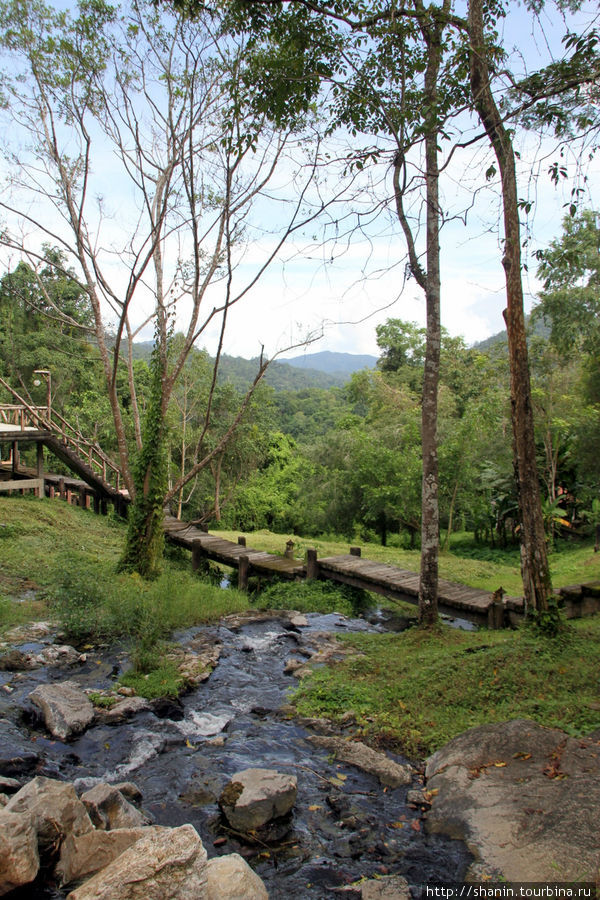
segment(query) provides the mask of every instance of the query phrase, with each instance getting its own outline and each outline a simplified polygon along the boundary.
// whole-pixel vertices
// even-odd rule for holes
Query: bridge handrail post
[[[317,550],[313,548],[307,548],[306,577],[309,580],[318,578],[319,570],[319,565],[317,555]]]
[[[204,556],[203,551],[202,540],[198,538],[192,542],[192,571],[195,572],[199,570],[201,566],[201,562]]]
[[[250,565],[249,555],[240,555],[238,562],[238,589],[242,591],[248,591],[248,580]]]

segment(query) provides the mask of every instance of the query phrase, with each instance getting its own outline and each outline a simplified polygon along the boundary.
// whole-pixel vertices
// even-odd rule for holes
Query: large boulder
[[[209,860],[207,868],[207,889],[206,900],[268,900],[268,894],[263,882],[239,854],[234,853]]]
[[[45,724],[51,734],[59,740],[64,741],[84,731],[90,725],[94,718],[94,707],[86,695],[75,682],[67,681],[57,684],[41,685],[29,694],[29,699],[41,709]]]
[[[38,776],[24,786],[12,797],[4,808],[4,812],[13,813],[26,813],[32,816],[37,836],[40,854],[55,852],[67,834],[80,835],[93,830],[93,826],[84,804],[78,797],[72,784]]]
[[[32,816],[26,813],[17,813],[9,811],[5,808],[0,811],[0,896],[22,885],[28,884],[35,879],[39,869],[39,859],[35,824]]]
[[[40,757],[28,740],[13,723],[6,719],[0,719],[0,774],[6,776],[16,776],[30,772],[38,764]]]
[[[80,796],[93,823],[97,828],[107,831],[112,829],[139,828],[149,824],[149,820],[135,806],[130,803],[116,786],[100,783]]]
[[[600,741],[592,739],[575,739],[556,729],[545,728],[529,720],[515,720],[504,723],[481,726],[459,735],[428,759],[426,774],[432,808],[428,815],[428,830],[464,840],[476,858],[479,872],[513,881],[562,881],[593,880],[600,866],[600,845],[598,841],[598,810],[600,806]]]
[[[230,825],[238,831],[247,832],[259,828],[271,820],[286,815],[294,805],[297,793],[297,780],[295,776],[284,774],[270,769],[252,768],[235,774],[224,789],[219,799],[219,804]]]
[[[308,737],[309,741],[335,755],[336,759],[351,765],[377,777],[382,784],[393,788],[408,784],[412,781],[414,770],[409,765],[402,765],[389,758],[385,753],[376,751],[361,742],[336,736],[315,735]]]
[[[126,850],[142,838],[154,833],[156,834],[166,829],[159,826],[117,829],[110,831],[97,830],[78,836],[68,835],[61,847],[60,858],[54,869],[59,884],[64,885],[82,882],[111,863]]]
[[[189,900],[193,898],[203,899],[206,894],[207,866],[207,854],[197,833],[191,824],[158,832],[152,828],[152,833],[140,839],[94,876],[68,895],[68,900],[168,900]]]

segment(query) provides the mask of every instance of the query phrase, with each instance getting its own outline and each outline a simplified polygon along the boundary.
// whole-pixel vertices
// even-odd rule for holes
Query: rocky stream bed
[[[99,710],[84,731],[62,740],[50,735],[32,695],[42,685],[70,682],[80,691],[108,691],[129,663],[126,652],[90,647],[82,654],[61,647],[53,631],[44,628],[14,633],[0,660],[1,774],[13,776],[22,784],[36,774],[72,783],[79,795],[100,783],[134,782],[140,792],[143,812],[156,826],[194,825],[210,857],[236,852],[247,859],[266,885],[270,898],[320,898],[362,895],[363,888],[347,889],[361,879],[401,874],[413,887],[430,881],[461,881],[472,858],[462,842],[426,832],[424,817],[426,804],[419,801],[424,777],[404,760],[387,756],[342,762],[344,740],[329,733],[325,723],[304,723],[285,714],[286,693],[297,684],[298,669],[341,652],[333,637],[338,632],[371,627],[361,620],[349,620],[337,615],[299,617],[286,613],[273,617],[233,617],[214,627],[196,628],[176,635],[180,662],[199,683],[178,701],[143,701],[124,698],[122,705],[108,712]],[[248,837],[238,833],[224,817],[217,801],[232,774],[256,766],[295,776],[298,794],[292,812]],[[13,898],[62,898],[69,892],[49,883],[10,892]],[[206,681],[205,663],[215,666]],[[394,766],[407,777],[388,774]]]
[[[337,733],[323,721],[304,721],[289,715],[286,697],[307,665],[321,664],[343,652],[336,633],[373,627],[362,620],[285,612],[231,617],[212,627],[194,628],[176,635],[175,659],[194,686],[179,700],[148,701],[124,695],[113,708],[92,710],[84,694],[113,692],[120,674],[130,665],[125,650],[96,646],[80,651],[62,646],[51,626],[42,624],[13,632],[0,647],[0,805],[18,807],[21,794],[67,782],[92,810],[120,784],[132,824],[166,826],[184,842],[200,837],[215,872],[243,856],[261,878],[271,898],[356,898],[388,900],[419,896],[422,885],[482,879],[529,881],[594,881],[599,871],[600,732],[579,740],[524,720],[474,728],[443,747],[422,767],[390,754],[375,753],[353,738],[351,714]],[[293,782],[292,809],[256,827],[228,815],[228,803],[235,807],[243,771],[258,768],[278,775],[287,790]],[[45,693],[52,684],[83,699],[84,719],[72,729],[48,710]],[[14,900],[66,897],[73,884],[62,885],[54,870],[47,870],[33,883],[9,892]],[[207,893],[208,898],[263,898],[261,883],[257,893]]]

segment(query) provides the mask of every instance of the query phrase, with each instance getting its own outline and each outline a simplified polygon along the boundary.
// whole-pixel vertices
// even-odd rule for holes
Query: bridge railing
[[[33,429],[49,431],[60,438],[61,442],[75,451],[80,458],[87,463],[92,470],[106,482],[113,485],[119,492],[122,478],[120,468],[102,449],[98,444],[90,441],[76,428],[48,404],[44,406],[33,406],[28,403],[0,377],[0,383],[21,402],[14,404],[0,404],[0,424],[16,426],[22,430]]]

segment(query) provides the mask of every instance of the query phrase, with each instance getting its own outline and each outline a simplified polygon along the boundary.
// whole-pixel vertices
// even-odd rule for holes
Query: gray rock
[[[0,811],[0,896],[18,887],[29,883],[35,879],[39,869],[39,861],[36,830],[32,816],[27,813],[8,812],[5,808]]]
[[[68,900],[167,900],[187,900],[206,897],[207,856],[199,836],[191,825],[184,825],[178,828],[169,829],[143,837],[121,854],[112,862],[74,891],[68,895]]]
[[[138,828],[149,824],[149,820],[134,806],[129,802],[115,786],[103,783],[99,783],[80,796],[95,827],[106,831],[114,829],[133,828]]]
[[[399,875],[394,875],[375,879],[368,880],[361,885],[361,900],[411,900],[411,895],[408,883],[405,878]]]
[[[0,719],[0,774],[8,777],[27,773],[34,769],[40,758],[28,740],[13,723],[6,719]]]
[[[297,780],[295,776],[280,773],[274,770],[255,768],[251,768],[235,774],[226,786],[219,799],[219,804],[231,826],[238,831],[247,832],[260,827],[273,819],[286,815],[292,808],[295,802],[297,793]]]
[[[336,758],[377,777],[382,784],[391,787],[397,787],[411,783],[414,772],[411,766],[399,764],[392,760],[385,754],[374,750],[361,742],[351,740],[335,736],[314,735],[309,737],[310,742],[335,754]]]
[[[61,846],[60,858],[54,871],[60,885],[66,885],[85,880],[111,863],[126,850],[143,837],[158,833],[166,829],[158,826],[120,829],[109,831],[95,830],[79,836],[68,835]]]
[[[8,651],[0,656],[0,671],[27,671],[39,668],[42,664],[35,655],[15,648]]]
[[[26,813],[32,816],[37,834],[40,853],[42,854],[57,847],[68,834],[81,835],[94,829],[84,805],[78,797],[72,784],[62,782],[52,779],[38,776],[21,788],[9,801],[3,812]]]
[[[29,699],[41,709],[46,726],[52,735],[60,740],[64,741],[82,732],[90,725],[94,718],[94,708],[88,698],[75,682],[66,681],[58,684],[40,685],[29,695]]]
[[[22,786],[21,782],[13,778],[8,777],[0,776],[0,789],[3,793],[12,794],[19,790]]]
[[[570,738],[560,730],[545,728],[528,720],[514,720],[509,722],[478,727],[458,736],[429,759],[426,770],[428,792],[433,796],[427,829],[464,840],[481,867],[510,881],[562,881],[593,880],[600,864],[600,845],[598,841],[598,810],[600,806],[600,742]]]
[[[95,709],[96,718],[99,722],[109,724],[117,724],[126,721],[139,713],[151,709],[149,701],[144,698],[137,696],[131,696],[120,700],[111,707],[106,709],[99,707]]]
[[[135,783],[131,782],[121,782],[113,785],[115,789],[119,791],[126,799],[132,802],[137,803],[142,801],[143,797],[142,793]]]
[[[268,894],[263,882],[239,854],[234,853],[209,860],[207,867],[207,889],[206,900],[268,900]]]
[[[74,666],[86,662],[87,658],[86,654],[79,653],[76,649],[69,645],[51,645],[40,652],[36,657],[40,665],[50,666],[55,665]]]

